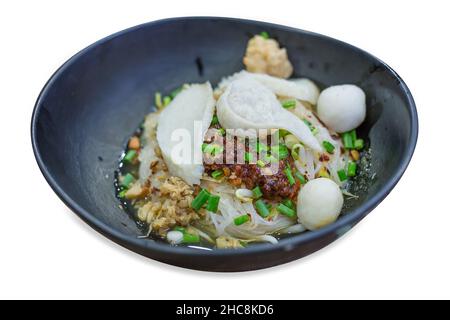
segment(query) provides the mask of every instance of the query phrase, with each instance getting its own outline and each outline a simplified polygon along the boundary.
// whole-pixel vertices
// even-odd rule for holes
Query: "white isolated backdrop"
[[[0,6],[1,57],[0,62],[0,128],[2,181],[0,185],[2,202],[0,226],[0,298],[63,298],[212,299],[233,298],[237,299],[394,298],[450,298],[450,242],[449,177],[448,168],[450,141],[447,136],[449,125],[449,50],[448,31],[450,27],[446,1],[291,1],[172,1],[109,1],[26,1],[3,2]],[[46,183],[37,166],[31,148],[29,128],[33,105],[42,87],[55,70],[75,53],[97,40],[125,28],[160,18],[190,15],[230,16],[274,22],[320,33],[348,42],[370,52],[392,66],[404,79],[413,93],[419,113],[420,131],[416,153],[406,173],[394,190],[374,211],[350,232],[330,246],[304,259],[273,268],[252,272],[229,274],[198,272],[170,266],[144,258],[124,249],[96,233],[66,208]]]

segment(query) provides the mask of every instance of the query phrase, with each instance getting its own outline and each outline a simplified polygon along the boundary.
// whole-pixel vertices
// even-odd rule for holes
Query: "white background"
[[[4,154],[1,158],[0,192],[2,201],[0,227],[0,298],[199,298],[252,298],[256,299],[297,298],[450,298],[450,213],[448,209],[449,189],[449,86],[450,82],[449,9],[444,7],[445,1],[427,1],[420,5],[412,1],[241,1],[110,1],[18,1],[2,2],[0,10],[0,92],[1,96],[0,139]],[[66,208],[46,183],[37,166],[32,153],[29,130],[33,105],[44,83],[60,65],[76,52],[100,38],[134,25],[161,18],[187,15],[216,15],[240,17],[279,23],[317,32],[343,40],[367,50],[391,65],[404,79],[414,95],[419,113],[420,131],[416,152],[406,173],[392,193],[365,219],[350,232],[332,245],[302,260],[260,271],[234,274],[207,273],[182,269],[150,260],[128,251],[97,234]]]

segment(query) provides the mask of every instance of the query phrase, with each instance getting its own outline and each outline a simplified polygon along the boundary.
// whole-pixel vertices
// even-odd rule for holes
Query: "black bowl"
[[[64,203],[96,230],[117,243],[142,255],[167,263],[194,269],[213,271],[239,271],[263,268],[281,264],[307,255],[329,244],[352,227],[380,203],[398,182],[412,157],[418,134],[418,119],[412,96],[402,79],[387,65],[373,56],[353,46],[328,37],[292,28],[260,22],[225,18],[194,18],[171,19],[147,23],[115,34],[97,42],[74,56],[55,73],[44,87],[37,101],[32,119],[31,131],[33,147],[38,164],[48,182]],[[114,194],[113,180],[119,157],[128,137],[135,131],[144,115],[150,111],[155,91],[169,92],[183,83],[210,81],[215,84],[223,77],[243,68],[242,59],[249,37],[265,30],[287,48],[296,74],[312,79],[324,86],[347,83],[358,84],[367,93],[368,117],[362,129],[372,148],[372,162],[376,177],[364,194],[348,208],[338,221],[322,229],[282,239],[277,245],[260,244],[241,250],[218,250],[210,251],[172,246],[137,237],[143,233],[131,218],[121,210]]]

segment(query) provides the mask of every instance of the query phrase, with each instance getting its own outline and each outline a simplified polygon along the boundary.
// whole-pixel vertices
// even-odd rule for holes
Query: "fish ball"
[[[315,230],[332,223],[337,219],[341,211],[344,201],[342,193],[338,185],[330,179],[326,178],[317,178],[306,183],[306,184],[300,191],[298,196],[297,207],[298,221],[309,230]]]
[[[342,85],[332,86],[322,91],[318,98],[317,107],[318,116],[322,122],[324,122],[327,127],[339,133],[346,132],[355,129],[364,121],[366,114],[366,102],[365,93],[358,86],[346,84],[347,85]]]

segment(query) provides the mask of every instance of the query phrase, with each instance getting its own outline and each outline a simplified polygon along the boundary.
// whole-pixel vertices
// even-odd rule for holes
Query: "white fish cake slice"
[[[316,151],[322,151],[321,147],[318,141],[311,132],[308,126],[302,121],[283,108],[273,92],[259,82],[251,78],[247,77],[233,81],[229,84],[217,103],[217,114],[220,124],[228,129],[284,129],[289,131],[308,147]]]
[[[204,171],[201,147],[205,135],[211,122],[214,112],[214,103],[213,92],[210,83],[208,82],[204,84],[193,84],[179,93],[169,105],[164,108],[159,118],[157,130],[157,140],[162,152],[163,157],[168,167],[170,174],[181,178],[190,185],[196,184],[200,184],[200,179]],[[185,141],[188,147],[188,155],[183,157],[182,162],[177,156],[180,149],[180,133],[185,138],[189,138],[189,141]]]
[[[255,80],[264,85],[274,93],[279,96],[289,97],[308,102],[314,105],[316,105],[319,94],[319,90],[315,84],[310,80],[305,78],[288,80],[275,77],[264,74],[251,73],[244,70],[222,80],[219,85],[219,89],[224,89],[232,82],[239,79],[248,78]]]

